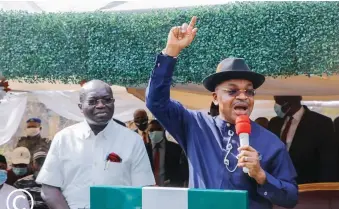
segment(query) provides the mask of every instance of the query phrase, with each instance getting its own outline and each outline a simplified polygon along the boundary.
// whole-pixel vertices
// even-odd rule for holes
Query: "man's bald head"
[[[86,93],[95,89],[107,89],[113,96],[113,93],[111,87],[106,83],[100,80],[92,80],[90,81],[85,83],[80,90],[80,103],[82,103],[85,97]]]
[[[134,112],[133,116],[134,118],[142,116],[147,117],[147,112],[143,109],[138,109]]]
[[[147,129],[148,125],[148,117],[147,112],[143,109],[139,109],[135,111],[133,117],[134,115],[134,122],[136,126],[137,126],[139,130],[144,131]]]
[[[274,96],[274,100],[275,100],[277,104],[284,105],[284,103],[286,103],[300,105],[302,100],[302,96],[290,96],[286,95],[288,96]]]
[[[114,103],[115,101],[113,97],[113,93],[111,87],[106,83],[102,81],[98,80],[93,80],[84,84],[80,92],[80,102],[79,107],[83,113],[88,123],[94,125],[105,125],[112,119],[114,112]]]

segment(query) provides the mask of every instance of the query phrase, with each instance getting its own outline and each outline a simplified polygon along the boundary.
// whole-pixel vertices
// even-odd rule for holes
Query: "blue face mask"
[[[0,185],[2,185],[6,182],[7,178],[7,171],[5,170],[0,170]]]
[[[28,170],[26,166],[26,168],[21,168],[13,167],[12,171],[13,169],[13,171],[16,175],[17,176],[22,176],[26,174],[27,174]]]

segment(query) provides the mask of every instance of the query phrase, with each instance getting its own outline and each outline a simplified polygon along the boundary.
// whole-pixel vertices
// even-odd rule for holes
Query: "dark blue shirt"
[[[294,167],[287,151],[284,145],[275,135],[259,125],[251,121],[252,129],[249,142],[252,147],[258,151],[261,161],[260,160],[261,167],[265,170],[267,179],[264,185],[260,185],[253,179],[243,172],[241,168],[236,168],[239,143],[239,139],[234,130],[234,125],[230,124],[218,117],[214,118],[204,113],[187,109],[178,102],[170,99],[170,88],[174,69],[176,62],[175,58],[164,56],[160,54],[157,58],[146,92],[146,104],[148,108],[152,113],[161,123],[165,128],[178,142],[185,151],[189,160],[189,188],[217,189],[238,190],[247,190],[249,195],[250,205],[250,209],[267,209],[272,208],[272,204],[278,205],[284,207],[292,207],[297,203],[298,195],[298,187],[295,180],[296,174]]]

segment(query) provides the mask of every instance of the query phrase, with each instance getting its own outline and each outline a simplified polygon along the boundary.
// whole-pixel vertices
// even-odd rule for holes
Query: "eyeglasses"
[[[251,97],[255,96],[255,92],[256,93],[254,89],[241,90],[239,89],[231,89],[224,88],[220,89],[228,93],[229,96],[237,97],[238,96],[243,92],[247,97]]]
[[[100,100],[102,104],[105,105],[109,104],[114,102],[116,100],[113,98],[106,98],[102,99],[92,99],[88,100],[88,105],[97,105],[99,102]]]

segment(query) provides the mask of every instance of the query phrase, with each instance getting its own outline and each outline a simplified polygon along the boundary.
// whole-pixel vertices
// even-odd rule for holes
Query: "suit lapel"
[[[302,147],[304,143],[304,138],[306,138],[303,133],[307,133],[306,129],[310,128],[307,124],[309,112],[310,110],[306,107],[304,106],[305,111],[298,125],[295,133],[293,139],[292,143],[289,150],[290,155],[292,155],[297,154],[298,150],[302,149],[304,147]]]
[[[278,136],[279,140],[281,135],[283,125],[285,120],[285,118],[279,118],[279,121],[278,119],[275,125],[277,127],[274,127],[274,133]]]

